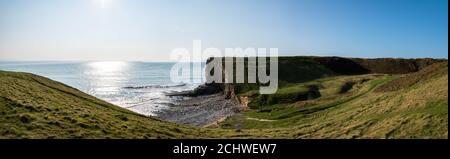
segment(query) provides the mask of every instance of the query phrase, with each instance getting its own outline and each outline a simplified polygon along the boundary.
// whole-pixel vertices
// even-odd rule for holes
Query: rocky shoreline
[[[158,117],[162,120],[173,122],[180,124],[185,124],[194,126],[203,127],[212,126],[222,121],[228,117],[241,112],[244,108],[238,101],[232,98],[227,97],[223,90],[222,86],[215,84],[211,84],[207,85],[202,85],[195,89],[196,90],[181,92],[176,92],[168,93],[167,96],[174,97],[182,97],[182,99],[172,104],[169,109],[164,110],[158,113]]]

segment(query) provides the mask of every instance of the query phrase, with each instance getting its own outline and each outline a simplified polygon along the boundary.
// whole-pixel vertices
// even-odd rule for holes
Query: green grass
[[[256,109],[276,104],[290,103],[302,100],[307,100],[316,98],[320,97],[320,93],[317,92],[311,89],[312,86],[302,85],[304,84],[300,85],[296,85],[279,88],[279,89],[276,94],[264,95],[256,95],[255,96],[254,91],[252,91],[242,94],[243,96],[248,95],[252,96],[252,98],[256,98],[248,105],[252,108]]]
[[[323,102],[309,106],[302,107],[298,107],[292,106],[294,104],[276,104],[267,106],[256,110],[252,110],[244,113],[247,118],[258,119],[271,120],[275,120],[269,123],[265,122],[259,122],[256,120],[245,121],[246,128],[261,128],[260,125],[263,128],[268,126],[273,128],[274,127],[283,127],[290,126],[294,124],[299,121],[299,119],[304,118],[311,114],[323,111],[327,109],[339,106],[361,97],[370,92],[378,86],[389,81],[394,78],[390,76],[386,76],[381,78],[372,80],[368,82],[369,88],[363,92],[352,95],[346,96],[341,94],[338,99],[334,99],[330,102]],[[338,78],[329,78],[325,80],[324,79],[316,81],[288,86],[289,87],[281,88],[274,96],[295,90],[307,90],[305,86],[312,84],[310,83],[320,84],[324,82],[333,82],[333,85],[330,87],[337,87],[333,89],[337,89],[346,83],[344,82],[334,82]],[[232,125],[233,121],[240,120],[246,120],[241,118],[243,116],[237,116],[241,119],[236,119],[231,118],[224,125]],[[348,79],[344,79],[343,81],[350,80]],[[253,100],[259,100],[258,98]]]
[[[235,129],[235,128],[268,130],[279,129],[292,131],[290,134],[298,138],[448,138],[448,94],[434,95],[431,94],[438,92],[448,92],[447,88],[448,82],[445,82],[449,75],[444,75],[437,78],[429,79],[426,85],[420,83],[409,89],[388,93],[374,93],[375,89],[398,78],[398,76],[373,76],[371,80],[358,85],[347,93],[343,94],[339,94],[336,90],[346,81],[355,81],[355,77],[345,76],[314,81],[313,83],[326,85],[327,87],[320,89],[335,93],[327,93],[310,104],[298,106],[298,103],[291,103],[270,105],[263,108],[248,111],[240,115],[237,115],[228,119],[222,124],[222,128]],[[419,100],[417,92],[426,93],[417,89],[426,89],[428,88],[437,88],[425,92],[431,96],[423,97],[428,102],[422,103],[407,103],[414,101],[405,98],[411,98]],[[370,77],[357,77],[367,79]]]

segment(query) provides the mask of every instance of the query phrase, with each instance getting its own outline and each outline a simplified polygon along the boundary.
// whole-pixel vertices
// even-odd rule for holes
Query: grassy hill
[[[192,138],[207,132],[201,130],[178,125],[161,121],[151,118],[143,116],[137,114],[100,100],[60,83],[38,76],[26,73],[2,72],[0,74],[0,138]]]
[[[270,96],[260,96],[251,89],[242,89],[236,93],[239,98],[247,98],[252,109],[227,119],[216,128],[198,128],[175,124],[136,114],[88,95],[66,85],[33,74],[0,71],[0,138],[448,138],[448,62],[439,62],[426,67],[415,73],[403,75],[388,75],[381,72],[367,72],[368,74],[353,74],[345,75],[339,74],[329,68],[335,68],[325,64],[317,65],[318,62],[302,61],[311,65],[296,65],[297,70],[304,72],[312,68],[325,71],[311,73],[308,80],[296,80],[295,76],[281,77],[287,79],[282,85],[278,93]],[[418,65],[411,64],[412,69],[417,69]]]
[[[276,130],[281,134],[296,138],[448,138],[448,62],[440,62],[429,66],[417,72],[404,75],[394,75],[376,74],[329,77],[302,83],[291,83],[280,88],[277,94],[271,95],[259,95],[251,91],[236,95],[241,99],[247,99],[251,109],[246,112],[227,119],[221,124],[221,128]],[[310,98],[299,100],[272,103],[267,101],[275,99],[291,99],[296,94],[304,94],[309,90],[303,89],[312,86],[319,87],[320,97]]]

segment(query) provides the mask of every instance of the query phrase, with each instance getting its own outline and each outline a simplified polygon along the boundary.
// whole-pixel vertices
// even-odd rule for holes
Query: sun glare
[[[111,0],[98,0],[100,4],[101,8],[106,8],[108,5],[108,3],[109,5]]]
[[[104,62],[93,62],[88,64],[89,67],[91,72],[98,75],[104,73],[111,73],[120,72],[124,71],[127,67],[128,66],[127,62],[115,61],[108,61]]]

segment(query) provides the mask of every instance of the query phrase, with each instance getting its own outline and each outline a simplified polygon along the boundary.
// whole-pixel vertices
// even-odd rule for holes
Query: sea
[[[169,109],[171,104],[180,99],[166,96],[167,93],[192,90],[202,83],[182,82],[173,82],[170,77],[171,70],[176,63],[168,62],[128,62],[118,61],[84,62],[60,62],[56,61],[46,62],[32,62],[2,61],[0,64],[0,70],[31,73],[45,77],[60,82],[103,100],[143,115],[152,116],[157,116],[159,112],[165,109]],[[201,71],[205,64],[197,65],[190,63],[192,67],[201,66],[202,68],[191,69],[191,75],[184,77],[197,81],[202,79],[201,73],[193,73],[193,71]],[[194,74],[201,75],[196,77]]]

